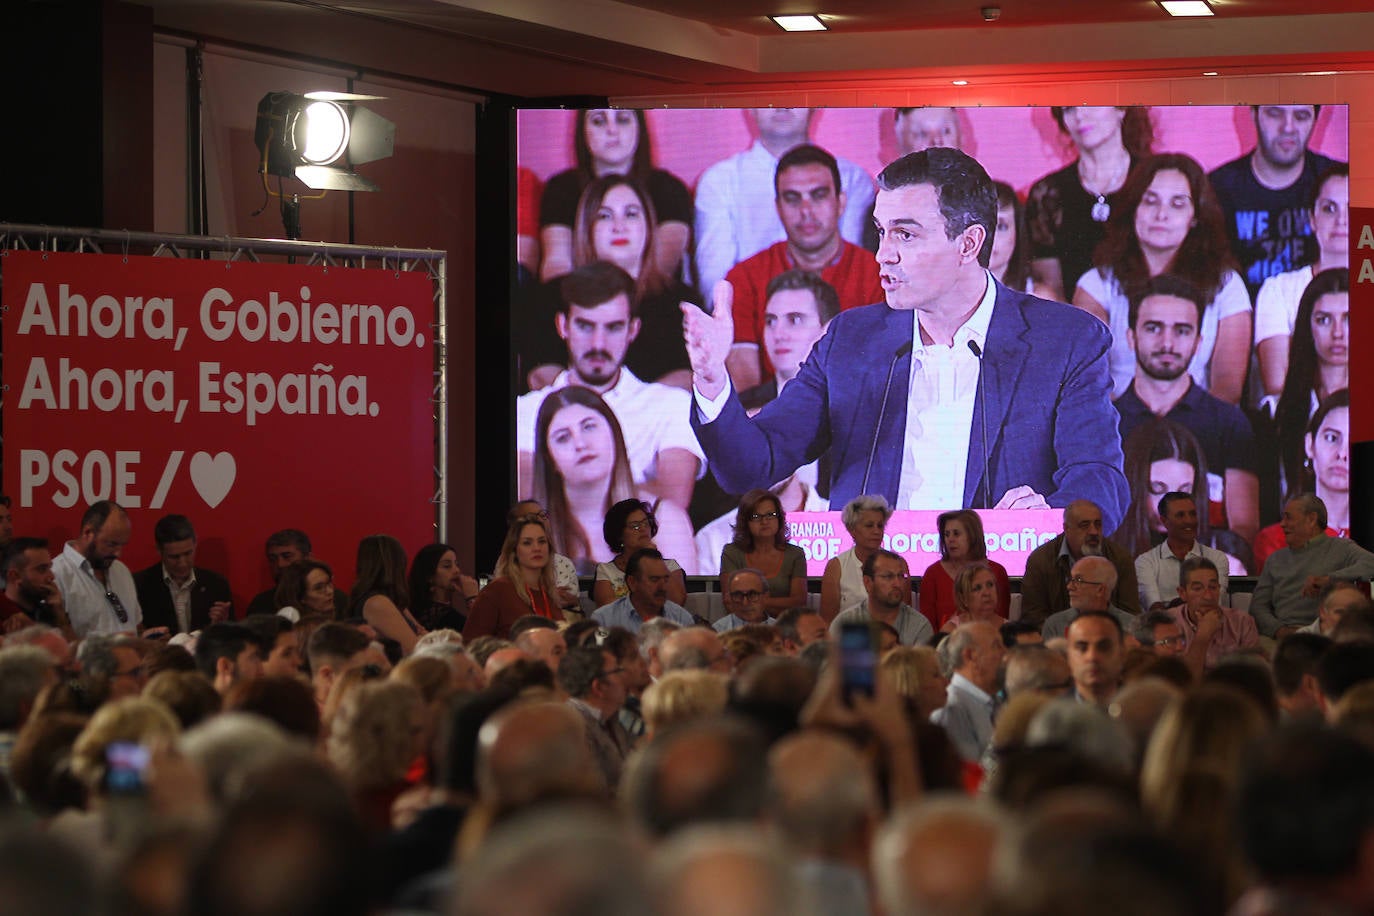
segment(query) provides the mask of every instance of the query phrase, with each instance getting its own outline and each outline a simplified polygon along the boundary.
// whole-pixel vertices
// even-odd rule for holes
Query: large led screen
[[[770,489],[813,575],[854,543],[840,512],[856,495],[882,495],[894,511],[882,538],[919,573],[941,557],[937,518],[943,510],[977,509],[990,557],[1018,575],[1030,550],[1063,531],[1063,507],[1080,498],[1099,504],[1110,537],[1136,556],[1164,538],[1158,498],[1179,490],[1195,497],[1198,538],[1230,555],[1231,574],[1252,573],[1283,540],[1277,522],[1286,495],[1313,490],[1327,502],[1332,529],[1348,531],[1348,135],[1346,106],[1269,105],[1126,108],[527,110],[518,116],[518,276],[512,294],[518,494],[545,504],[556,547],[586,572],[615,553],[603,538],[603,514],[616,501],[637,496],[656,505],[657,546],[690,574],[716,574],[746,490]],[[693,310],[692,352],[684,336],[684,302]]]

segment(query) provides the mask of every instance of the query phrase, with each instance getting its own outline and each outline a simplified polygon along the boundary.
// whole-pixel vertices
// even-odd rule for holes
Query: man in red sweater
[[[748,390],[773,375],[774,368],[762,348],[767,286],[775,276],[796,268],[819,276],[837,290],[841,310],[884,300],[873,254],[843,239],[839,231],[839,219],[846,203],[835,157],[815,145],[803,144],[781,156],[775,174],[775,203],[787,238],[738,263],[727,275],[734,294],[735,342],[726,363],[736,391]]]

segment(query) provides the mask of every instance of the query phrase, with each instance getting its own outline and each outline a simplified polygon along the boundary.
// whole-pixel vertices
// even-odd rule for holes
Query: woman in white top
[[[1309,204],[1309,216],[1318,252],[1317,260],[1298,269],[1276,275],[1265,280],[1257,295],[1255,307],[1255,330],[1256,350],[1263,389],[1262,406],[1272,406],[1282,392],[1288,365],[1288,351],[1302,294],[1316,274],[1331,268],[1347,268],[1349,263],[1349,165],[1340,163],[1331,167],[1320,176]]]
[[[1095,258],[1098,266],[1081,277],[1072,303],[1097,316],[1112,329],[1113,339],[1110,361],[1114,397],[1123,393],[1133,380],[1137,360],[1128,338],[1130,302],[1150,278],[1168,273],[1190,282],[1210,297],[1204,313],[1199,343],[1188,369],[1194,381],[1220,399],[1234,404],[1239,403],[1248,366],[1252,324],[1252,307],[1243,280],[1234,269],[1222,211],[1199,163],[1184,154],[1167,154],[1146,158],[1133,170],[1121,192],[1122,206],[1115,209]]]
[[[854,541],[854,546],[828,562],[822,577],[820,613],[828,623],[840,612],[867,600],[867,592],[863,583],[862,564],[884,545],[885,526],[893,512],[883,495],[861,495],[848,502],[842,511],[841,519]],[[911,604],[911,588],[909,578],[905,584],[903,602]]]
[[[625,572],[630,556],[642,549],[658,549],[654,539],[659,534],[659,523],[650,505],[638,499],[628,499],[615,503],[606,513],[603,529],[604,541],[615,554],[612,560],[598,564],[592,594],[593,601],[600,607],[628,594]],[[676,560],[665,557],[665,562],[671,576],[668,586],[668,600],[683,606],[686,600],[686,583],[684,570]]]

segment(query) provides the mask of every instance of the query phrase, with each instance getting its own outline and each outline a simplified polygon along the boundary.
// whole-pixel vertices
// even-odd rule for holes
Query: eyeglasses
[[[756,522],[771,519],[775,520],[780,518],[780,513],[776,511],[766,513],[754,513],[749,516],[749,521]]]
[[[1155,640],[1151,645],[1162,647],[1182,646],[1187,642],[1183,636],[1171,636]]]
[[[626,669],[623,667],[616,667],[611,669],[600,672],[598,676],[599,679],[608,677],[616,674],[623,673]]]
[[[105,594],[107,600],[113,608],[118,619],[122,623],[129,623],[129,616],[119,597],[111,590],[107,588]]]
[[[750,590],[748,591],[731,591],[729,594],[732,600],[742,602],[752,602],[760,599],[764,593],[756,590]]]
[[[1081,586],[1085,585],[1098,586],[1105,584],[1100,581],[1089,580],[1079,575],[1077,576],[1073,576],[1068,579],[1068,584],[1072,586]]]
[[[631,530],[638,532],[647,529],[652,529],[655,520],[651,517],[643,521],[627,523],[626,527]]]

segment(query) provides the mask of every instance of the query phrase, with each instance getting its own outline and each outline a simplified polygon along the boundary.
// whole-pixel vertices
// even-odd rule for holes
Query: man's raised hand
[[[716,398],[727,384],[726,360],[734,341],[734,326],[732,309],[733,287],[728,281],[722,280],[717,283],[713,291],[713,310],[710,316],[694,304],[682,302],[684,338],[691,364],[694,386],[705,398]]]

